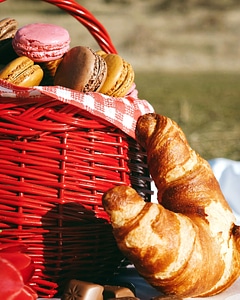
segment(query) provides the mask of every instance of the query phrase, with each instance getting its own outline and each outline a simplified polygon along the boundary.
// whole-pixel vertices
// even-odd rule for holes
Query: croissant
[[[116,186],[106,192],[102,199],[104,208],[110,217],[115,238],[120,250],[135,266],[140,275],[144,277],[151,285],[163,293],[169,295],[176,295],[184,297],[198,297],[211,296],[219,293],[228,288],[240,276],[240,231],[239,226],[235,225],[235,218],[233,213],[222,193],[219,185],[207,161],[205,160],[190,147],[182,130],[174,121],[169,118],[154,113],[144,115],[138,119],[136,129],[136,137],[139,143],[146,149],[150,173],[158,190],[158,203],[146,203],[133,188],[125,186]]]

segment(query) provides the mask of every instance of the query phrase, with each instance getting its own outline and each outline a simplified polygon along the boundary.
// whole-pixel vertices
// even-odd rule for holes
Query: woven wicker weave
[[[33,259],[36,267],[36,271],[31,284],[40,297],[52,297],[60,293],[67,280],[74,278],[98,282],[110,277],[116,269],[122,258],[114,240],[108,218],[102,207],[101,199],[104,192],[114,185],[123,184],[132,185],[148,202],[151,193],[149,173],[146,164],[146,156],[134,139],[124,134],[121,130],[98,118],[94,118],[87,112],[72,105],[44,96],[36,99],[16,98],[0,98],[0,221],[0,241],[18,240],[28,246],[28,253]],[[85,9],[77,3],[68,1],[45,1],[60,7],[68,12],[89,29],[90,33],[95,37],[102,49],[108,52],[116,52],[107,33],[100,23]]]

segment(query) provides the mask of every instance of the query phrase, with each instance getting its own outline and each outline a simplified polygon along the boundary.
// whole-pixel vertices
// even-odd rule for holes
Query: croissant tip
[[[128,186],[124,185],[120,185],[112,188],[111,188],[103,194],[102,198],[102,202],[104,207],[106,211],[110,210],[112,211],[118,209],[118,207],[124,205],[124,203],[123,202],[126,197],[125,196],[127,194],[135,193],[135,190]]]
[[[151,136],[155,129],[157,122],[157,121],[160,117],[161,116],[155,113],[147,113],[149,114],[145,114],[139,118],[137,122],[135,134],[136,134],[136,138],[140,145],[144,148],[148,147],[147,146],[147,141],[149,136]]]

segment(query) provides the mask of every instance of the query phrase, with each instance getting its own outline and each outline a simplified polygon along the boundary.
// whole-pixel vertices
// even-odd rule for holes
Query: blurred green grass
[[[195,150],[206,159],[211,159],[217,157],[223,157],[240,161],[240,74],[232,73],[213,73],[209,72],[203,73],[166,73],[154,72],[150,73],[140,72],[136,72],[136,83],[139,94],[139,98],[148,100],[153,106],[156,112],[169,117],[176,121],[182,128],[191,146]]]

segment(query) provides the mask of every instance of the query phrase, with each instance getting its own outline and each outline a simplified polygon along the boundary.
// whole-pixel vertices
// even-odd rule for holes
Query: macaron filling
[[[51,50],[45,51],[47,50],[43,48],[36,51],[32,50],[29,51],[22,49],[19,47],[13,44],[14,50],[16,46],[17,47],[18,47],[18,55],[21,56],[26,56],[33,60],[34,62],[38,62],[49,61],[58,59],[62,57],[64,53],[68,51],[69,47],[68,46],[64,46],[64,47],[60,49]],[[61,50],[61,52],[58,51]],[[62,53],[63,50],[63,54]]]
[[[103,56],[107,64],[107,76],[105,81],[100,91],[100,92],[104,94],[111,95],[114,91],[117,85],[118,86],[122,83],[118,81],[121,77],[127,75],[124,71],[123,61],[121,57],[119,55],[115,54],[108,54]],[[121,73],[125,73],[124,75]]]
[[[83,89],[83,92],[95,91],[95,92],[99,90],[104,82],[105,78],[106,78],[107,66],[105,60],[99,55],[98,55],[93,51],[89,48],[94,56],[95,57],[94,68],[93,66],[93,71],[89,80],[85,85]]]
[[[122,59],[122,62],[123,66],[122,71],[120,75],[115,84],[111,90],[109,90],[108,94],[112,96],[115,96],[115,94],[122,85],[124,82],[127,76],[128,70],[128,65],[126,61]]]
[[[128,93],[132,87],[132,85],[134,81],[134,72],[132,68],[131,64],[130,64],[125,61],[124,62],[124,68],[127,69],[126,75],[120,86],[112,93],[112,96],[117,97],[122,97],[128,94]]]

